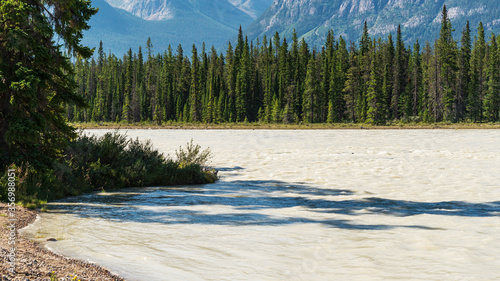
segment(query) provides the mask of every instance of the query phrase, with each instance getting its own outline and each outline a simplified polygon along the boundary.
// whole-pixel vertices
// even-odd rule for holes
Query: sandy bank
[[[48,250],[41,245],[32,241],[26,239],[19,235],[19,230],[31,223],[36,219],[37,212],[32,210],[16,206],[14,221],[10,221],[10,216],[7,204],[0,203],[0,223],[2,226],[0,233],[0,257],[2,261],[0,264],[0,272],[1,280],[50,280],[51,273],[55,274],[58,280],[126,280],[113,274],[109,271],[96,265],[86,262],[65,257],[54,253]],[[16,235],[15,244],[15,251],[11,251],[12,240],[8,238],[12,235],[10,225],[15,222],[15,231]],[[11,274],[11,263],[9,262],[11,252],[15,252],[15,274]],[[76,275],[77,279],[73,279]]]

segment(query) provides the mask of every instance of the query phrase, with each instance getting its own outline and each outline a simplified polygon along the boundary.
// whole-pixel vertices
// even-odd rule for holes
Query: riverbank
[[[9,218],[8,206],[4,203],[0,203],[0,223],[2,226],[0,233],[0,257],[2,261],[0,265],[1,280],[51,280],[51,276],[56,277],[54,280],[126,280],[97,265],[82,261],[62,256],[54,253],[45,248],[40,244],[29,240],[19,235],[19,230],[34,222],[38,212],[17,205],[15,213],[17,237],[15,250],[16,260],[16,275],[9,274],[10,265],[8,256],[10,252],[11,246],[8,238],[12,231],[6,226],[10,225]],[[56,241],[49,243],[58,243]]]
[[[214,124],[192,123],[181,123],[171,122],[160,125],[151,122],[133,123],[97,122],[91,123],[71,123],[71,125],[79,129],[173,129],[210,130],[220,130],[224,129],[237,130],[254,130],[258,129],[265,130],[313,130],[348,129],[374,129],[378,130],[391,129],[500,129],[500,123],[433,123],[429,124],[423,123],[399,123],[387,125],[356,124],[352,123],[338,123],[330,124],[326,123],[302,124],[277,124],[255,123],[230,123]]]

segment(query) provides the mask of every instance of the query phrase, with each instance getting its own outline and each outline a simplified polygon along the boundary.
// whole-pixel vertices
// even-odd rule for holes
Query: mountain
[[[131,13],[137,16],[146,20],[163,20],[170,19],[174,17],[173,12],[173,8],[170,2],[164,1],[154,1],[148,0],[144,1],[128,0],[105,0],[107,3],[116,8],[122,9]]]
[[[247,26],[254,20],[250,15],[226,0],[92,0],[92,6],[99,7],[99,11],[90,21],[91,29],[85,32],[82,42],[92,47],[99,47],[99,41],[103,41],[105,52],[110,51],[118,55],[123,54],[130,48],[137,50],[138,46],[145,46],[148,37],[151,37],[155,52],[161,52],[167,49],[169,43],[174,50],[181,43],[185,52],[190,52],[194,43],[200,48],[204,41],[209,49],[213,45],[218,48],[224,49],[228,41],[236,36],[239,26]],[[270,4],[269,0],[239,1],[248,3],[247,7],[252,11],[261,11],[266,1]]]
[[[262,14],[269,8],[273,1],[274,0],[228,0],[229,2],[239,9],[247,14],[254,19],[255,19]]]
[[[482,21],[488,34],[492,31],[498,34],[500,30],[500,7],[497,0],[477,0],[473,1],[463,0],[275,0],[267,11],[248,27],[245,31],[251,40],[264,35],[273,36],[276,31],[290,39],[295,28],[298,35],[313,45],[319,45],[324,44],[328,30],[333,29],[334,35],[352,41],[356,41],[361,37],[364,21],[368,24],[370,36],[375,37],[385,37],[390,33],[395,34],[399,23],[401,24],[404,40],[408,43],[414,43],[418,38],[420,42],[427,41],[433,42],[439,35],[442,7],[446,4],[452,25],[455,30],[455,39],[460,39],[460,35],[468,19],[472,30],[476,29],[480,21]]]
[[[180,19],[190,19],[194,17],[200,17],[213,20],[232,29],[238,29],[240,25],[245,26],[253,22],[253,18],[227,0],[193,0],[189,1],[183,0],[105,0],[107,3],[116,8],[122,9],[135,15],[143,19],[153,21],[168,21],[179,22]],[[181,23],[186,25],[190,25],[189,21]]]

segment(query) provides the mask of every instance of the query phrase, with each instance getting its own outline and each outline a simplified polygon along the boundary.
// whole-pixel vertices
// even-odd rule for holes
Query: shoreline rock
[[[34,222],[38,212],[18,206],[15,209],[15,230],[17,235],[15,244],[16,274],[11,274],[10,269],[9,256],[11,252],[11,245],[9,245],[9,235],[11,235],[8,207],[6,203],[0,203],[0,223],[2,226],[0,233],[0,258],[2,261],[0,264],[0,272],[1,280],[50,280],[51,276],[55,276],[59,280],[76,280],[86,281],[87,280],[106,280],[121,281],[125,279],[114,274],[108,270],[97,265],[87,262],[59,255],[50,251],[37,242],[31,241],[19,234],[19,230]]]

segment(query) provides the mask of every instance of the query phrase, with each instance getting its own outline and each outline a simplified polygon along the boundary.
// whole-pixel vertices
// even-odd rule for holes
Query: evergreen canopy
[[[1,0],[0,6],[0,160],[3,167],[12,163],[20,164],[28,161],[36,167],[49,167],[60,154],[68,140],[76,136],[73,128],[66,124],[64,104],[84,105],[84,101],[75,91],[77,85],[73,80],[73,66],[63,51],[86,58],[92,56],[92,50],[81,45],[82,31],[89,29],[88,21],[98,10],[91,7],[91,0]]]
[[[149,39],[147,59],[143,59],[142,49],[136,55],[130,50],[122,59],[110,54],[106,56],[101,45],[97,61],[78,59],[75,64],[80,93],[84,95],[90,105],[88,109],[68,107],[68,119],[75,122],[167,122],[201,122],[206,123],[249,122],[296,123],[349,122],[382,124],[393,121],[414,122],[485,122],[498,122],[500,106],[500,50],[497,37],[493,33],[487,43],[482,24],[477,28],[477,36],[472,35],[468,23],[463,29],[460,43],[452,37],[453,29],[444,6],[440,31],[435,42],[416,43],[412,46],[406,45],[399,27],[394,40],[390,34],[387,39],[370,37],[367,24],[364,25],[363,35],[357,47],[353,41],[350,45],[341,37],[336,38],[331,30],[322,49],[312,49],[294,33],[290,41],[276,33],[272,39],[264,37],[255,44],[246,39],[241,28],[235,46],[229,44],[225,54],[192,45],[190,57],[179,44],[176,54],[171,47],[162,54],[151,56],[151,44]]]

